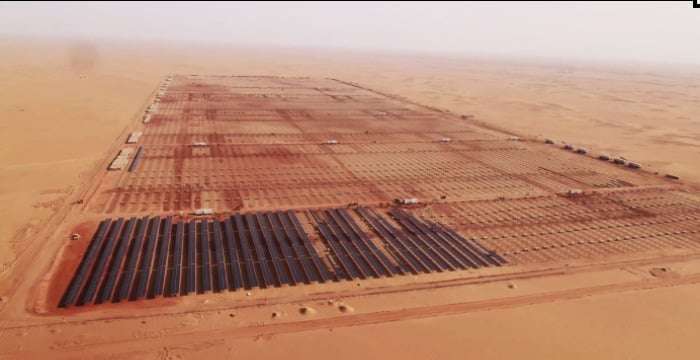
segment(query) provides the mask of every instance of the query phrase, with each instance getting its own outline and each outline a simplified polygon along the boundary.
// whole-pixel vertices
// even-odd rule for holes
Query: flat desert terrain
[[[0,358],[140,358],[303,357],[508,358],[695,358],[700,349],[693,335],[700,320],[700,166],[700,68],[469,57],[224,47],[215,45],[147,44],[0,38],[0,128],[4,140],[0,153]],[[119,300],[95,275],[87,280],[100,288],[75,286],[75,300],[66,302],[67,291],[98,227],[129,253],[130,230],[154,233],[146,249],[167,265],[139,263],[139,270],[170,285],[139,290],[119,278],[125,301],[92,304],[92,297]],[[143,156],[135,171],[105,171],[131,131],[143,131]],[[169,240],[185,239],[193,262],[183,269],[182,284],[173,278]],[[242,260],[240,286],[231,267],[236,252],[266,254],[274,274],[267,276],[263,263]],[[176,212],[208,207],[227,209],[225,216],[197,222],[175,217]],[[260,236],[255,249],[218,245],[235,234],[236,241],[246,236]],[[640,171],[594,159],[600,153],[642,164]],[[407,197],[421,196],[420,207],[390,207],[394,196]],[[583,199],[561,196],[575,186],[585,189]],[[564,143],[588,150],[585,156],[560,149]],[[155,97],[160,102],[147,123],[141,121]],[[195,245],[205,248],[212,241],[211,261]],[[83,235],[79,242],[66,239],[74,231]],[[94,254],[106,260],[113,256],[106,250]],[[206,141],[206,147],[191,147],[196,141]],[[323,144],[334,137],[340,144]]]

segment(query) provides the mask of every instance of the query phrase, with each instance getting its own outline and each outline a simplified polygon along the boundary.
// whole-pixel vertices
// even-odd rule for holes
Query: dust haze
[[[70,67],[75,73],[83,74],[91,72],[97,65],[100,59],[97,45],[95,43],[86,41],[76,42],[69,45],[67,49],[67,56]]]
[[[693,9],[691,1],[671,2],[465,2],[417,2],[407,3],[385,2],[357,3],[281,2],[259,3],[180,2],[174,3],[145,2],[133,3],[67,3],[9,2],[0,3],[0,35],[45,36],[98,40],[115,39],[130,41],[163,40],[178,42],[266,46],[305,47],[383,51],[406,51],[422,53],[473,54],[618,61],[675,63],[700,65],[700,47],[692,46],[700,36],[700,11]]]

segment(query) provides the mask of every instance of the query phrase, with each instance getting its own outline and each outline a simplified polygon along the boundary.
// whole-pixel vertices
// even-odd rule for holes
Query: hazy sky
[[[153,39],[240,44],[335,47],[342,48],[403,50],[427,52],[442,52],[624,60],[700,64],[700,9],[692,9],[692,1],[662,2],[590,3],[564,1],[560,3],[342,3],[111,3],[0,3],[0,35],[12,34],[69,37],[155,40]]]

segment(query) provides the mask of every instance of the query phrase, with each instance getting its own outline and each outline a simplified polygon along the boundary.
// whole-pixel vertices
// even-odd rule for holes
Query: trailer
[[[194,215],[211,215],[214,213],[213,209],[209,208],[199,208],[201,209],[197,209],[194,211]]]
[[[407,205],[414,204],[418,204],[419,202],[420,201],[416,198],[396,198],[395,201],[398,204]]]

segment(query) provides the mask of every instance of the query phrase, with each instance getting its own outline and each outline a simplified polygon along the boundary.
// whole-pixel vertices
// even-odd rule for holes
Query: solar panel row
[[[391,213],[399,222],[410,236],[428,253],[432,256],[438,266],[445,270],[456,270],[458,266],[456,264],[449,254],[430,237],[421,231],[399,211],[395,209],[392,209]]]
[[[475,239],[468,241],[451,229],[442,224],[439,224],[440,227],[446,231],[459,243],[463,244],[470,249],[473,253],[478,254],[482,258],[486,259],[489,264],[499,266],[508,262],[493,250],[488,250],[483,246]]]
[[[200,220],[200,250],[201,264],[199,267],[201,274],[201,282],[202,280],[201,289],[202,292],[208,292],[212,291],[211,277],[210,254],[209,255],[210,250],[208,230],[208,220]]]
[[[137,151],[135,156],[128,170],[130,172],[132,172],[136,170],[143,154],[143,152],[144,150],[142,146],[140,146]]]
[[[468,242],[455,238],[456,233],[450,229],[437,224],[431,222],[427,222],[431,227],[435,231],[440,234],[445,238],[450,240],[450,242],[461,249],[465,255],[469,258],[470,262],[474,267],[489,266],[490,262],[483,258],[479,253],[474,251],[474,248],[469,246]]]
[[[119,292],[114,300],[118,302],[119,301],[128,299],[131,289],[135,270],[139,255],[141,254],[143,239],[148,221],[148,217],[143,217],[140,221],[136,236],[133,241],[134,242],[131,247],[125,267],[122,274],[122,278],[120,284]]]
[[[387,228],[386,228],[364,208],[357,208],[357,213],[370,223],[375,232],[379,234],[381,238],[386,241],[385,248],[389,254],[393,256],[399,267],[405,272],[416,274],[423,271],[423,266],[419,261],[414,254],[409,251],[402,242],[398,241],[396,237],[389,233]]]
[[[243,257],[243,261],[246,271],[248,282],[247,287],[259,287],[258,279],[257,279],[253,261],[253,257],[250,249],[249,248],[248,236],[246,234],[245,227],[243,223],[243,218],[240,214],[236,214],[234,218],[240,245]]]
[[[266,246],[266,250],[265,255],[270,259],[265,263],[274,271],[272,271],[275,275],[275,283],[278,285],[289,282],[286,271],[281,267],[277,251],[278,243],[273,242],[271,233],[270,232],[270,225],[261,213],[256,213],[255,218],[256,226],[258,226]],[[273,285],[272,283],[267,285]]]
[[[414,243],[403,235],[383,217],[377,214],[373,209],[369,209],[374,216],[374,219],[380,223],[393,238],[406,252],[412,256],[414,260],[413,263],[422,269],[422,271],[428,273],[433,271],[437,271],[435,264],[431,261],[429,259],[422,249],[418,248],[415,243]]]
[[[338,244],[331,233],[329,228],[320,219],[314,212],[310,213],[316,222],[321,233],[327,244],[336,258],[336,262],[339,266],[340,274],[336,274],[337,279],[344,278],[348,280],[359,278],[360,276],[356,269],[352,264],[347,254]]]
[[[81,305],[88,302],[92,302],[95,296],[97,289],[97,287],[101,279],[108,260],[112,253],[113,248],[122,226],[124,218],[120,218],[113,224],[111,232],[106,243],[105,244],[100,256],[95,267],[92,271],[90,278],[81,298],[77,304]]]
[[[147,240],[145,249],[141,260],[141,264],[139,272],[139,278],[136,291],[136,298],[142,298],[146,296],[147,287],[150,277],[153,260],[153,256],[160,224],[160,217],[157,216],[151,220],[151,222]]]
[[[396,209],[391,209],[390,213],[401,227],[401,231],[395,228],[385,219],[372,209],[358,208],[356,212],[371,223],[373,228],[387,244],[387,252],[395,256],[399,265],[410,265],[414,270],[431,271],[448,271],[460,269],[483,267],[493,265],[499,266],[508,263],[505,259],[493,250],[488,250],[474,239],[467,240],[445,225],[420,220],[408,212]]]
[[[341,250],[345,251],[347,257],[350,261],[352,266],[356,268],[357,272],[362,279],[370,277],[372,273],[372,270],[365,259],[360,255],[359,255],[356,247],[350,242],[337,224],[329,217],[327,212],[319,212],[321,213],[326,224],[329,225],[335,237],[338,241]]]
[[[365,253],[370,254],[369,258],[373,263],[375,268],[384,276],[390,276],[393,274],[400,274],[401,272],[398,268],[392,265],[388,258],[384,255],[361,229],[358,225],[347,212],[346,210],[342,208],[338,210],[330,210],[336,213],[342,221],[338,223],[346,222],[351,228],[350,230],[345,224],[344,228],[350,233],[353,240],[359,242]]]
[[[175,296],[180,294],[180,287],[181,281],[180,277],[182,265],[182,252],[183,246],[184,224],[183,222],[178,222],[177,224],[175,236],[175,243],[171,261],[170,266],[172,270],[172,274],[170,280],[170,291],[168,295]]]
[[[196,224],[195,220],[191,220],[188,225],[188,233],[187,242],[188,246],[187,253],[187,273],[186,290],[186,294],[190,294],[196,291],[195,277],[196,271]]]
[[[95,235],[89,245],[86,253],[82,261],[63,298],[59,304],[62,307],[73,305],[75,302],[79,291],[82,287],[84,281],[87,276],[92,265],[93,260],[102,244],[103,240],[111,222],[111,219],[105,219],[100,225]]]
[[[225,267],[224,252],[224,248],[222,242],[221,230],[221,226],[219,220],[215,219],[213,224],[214,234],[214,251],[216,267],[216,291],[221,291],[228,288]]]
[[[116,251],[112,256],[112,261],[106,279],[103,283],[102,289],[99,296],[98,303],[107,302],[111,299],[114,293],[114,288],[124,260],[124,256],[126,253],[133,230],[137,222],[136,218],[132,216],[127,223],[121,237]]]
[[[64,307],[83,304],[185,295],[195,293],[230,291],[328,281],[389,277],[399,274],[416,274],[506,264],[505,259],[495,252],[487,249],[474,239],[467,240],[445,225],[417,219],[411,213],[394,209],[390,211],[396,224],[370,208],[358,207],[354,217],[345,208],[309,212],[329,253],[322,259],[294,211],[235,214],[227,219],[176,221],[172,216],[105,220],[101,222],[58,306]],[[357,218],[363,220],[370,231],[374,231],[379,237],[372,240]]]
[[[366,273],[371,273],[374,277],[387,276],[390,274],[383,267],[375,255],[363,241],[350,229],[350,225],[343,218],[342,220],[336,210],[330,210],[326,212],[327,218],[333,221],[346,239],[361,255],[359,255]]]
[[[314,269],[318,272],[313,276],[312,280],[317,280],[320,282],[332,281],[333,279],[328,269],[323,263],[321,259],[315,251],[311,242],[304,231],[296,215],[292,211],[288,211],[285,213],[278,213],[278,216],[286,233],[289,237],[291,243],[299,247],[299,252],[304,253],[310,257],[311,262],[313,265],[313,269],[307,269],[308,274],[312,274]],[[307,263],[308,268],[312,266]]]
[[[158,248],[157,258],[155,270],[155,276],[153,288],[153,296],[159,296],[163,294],[166,271],[166,264],[168,256],[172,226],[172,216],[168,216],[165,221],[162,236],[160,239],[160,244]]]
[[[425,257],[424,256],[424,261],[428,262],[430,267],[435,271],[441,272],[448,267],[445,261],[441,256],[437,254],[433,248],[423,241],[423,239],[419,239],[415,234],[415,230],[411,231],[407,231],[406,227],[404,222],[398,223],[403,226],[404,231],[403,232],[408,238],[415,247],[420,248]]]
[[[414,273],[462,269],[469,267],[461,262],[464,255],[458,252],[452,245],[410,214],[392,211],[392,213],[402,227],[401,231],[388,222],[386,218],[378,214],[374,210],[360,207],[356,211],[384,241],[384,252],[376,246],[345,209],[334,209],[312,212],[311,215],[317,223],[318,229],[331,251],[333,262],[338,265],[338,277],[349,279],[372,277],[390,277],[395,274]],[[397,265],[393,265],[387,255],[393,256]]]
[[[296,284],[305,282],[305,279],[296,261],[302,254],[292,250],[289,245],[287,239],[280,230],[279,224],[272,214],[267,213],[267,218],[273,220],[274,225],[273,230],[276,234],[276,241],[282,252],[286,264],[285,269],[291,275],[286,278],[289,283],[291,277],[291,283]]]
[[[261,271],[263,278],[260,283],[261,287],[275,286],[273,276],[270,270],[269,260],[261,242],[259,235],[260,231],[253,217],[253,214],[249,213],[245,215],[246,222],[250,236],[249,240],[252,240],[253,248],[255,252],[254,259]]]
[[[228,252],[230,261],[231,271],[231,278],[232,282],[229,286],[230,291],[244,288],[243,269],[240,264],[240,253],[237,249],[235,243],[233,226],[232,225],[232,221],[229,217],[224,223],[224,227]]]

